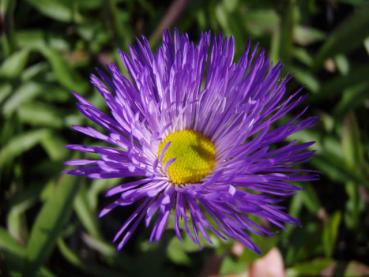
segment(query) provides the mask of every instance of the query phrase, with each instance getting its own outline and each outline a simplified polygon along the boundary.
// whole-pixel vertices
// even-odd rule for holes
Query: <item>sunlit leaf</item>
[[[25,49],[38,50],[38,48],[47,46],[60,51],[68,51],[69,47],[68,43],[64,34],[62,35],[53,32],[49,33],[46,33],[45,30],[35,29],[28,29],[24,30],[19,30],[17,33],[17,44],[21,47]]]
[[[63,1],[65,0],[60,1],[56,0],[26,0],[27,2],[40,12],[45,15],[54,19],[67,22],[72,21],[72,20],[79,21],[81,20],[81,16],[77,13],[75,11],[73,7],[73,5],[71,5],[69,1]]]
[[[0,77],[7,78],[14,78],[19,77],[19,76],[26,64],[29,56],[29,51],[30,50],[24,49],[17,52],[16,52],[6,59],[0,66]]]
[[[60,235],[63,228],[70,216],[73,209],[73,202],[79,187],[76,182],[77,178],[75,177],[65,175],[60,178],[59,182],[55,188],[54,192],[45,203],[39,213],[32,227],[32,229],[27,247],[27,264],[24,272],[31,276],[46,260],[53,249]]]
[[[23,84],[13,92],[13,93],[7,100],[4,104],[2,112],[6,115],[9,115],[19,108],[21,107],[21,105],[33,99],[42,92],[42,87],[40,84],[32,82],[28,82]]]
[[[338,229],[341,221],[341,214],[340,212],[336,212],[331,216],[330,216],[326,222],[325,222],[323,231],[322,240],[323,245],[325,254],[327,257],[331,257],[334,249],[338,233]]]
[[[97,220],[97,216],[96,214],[89,204],[87,195],[87,191],[85,187],[83,186],[80,190],[77,196],[74,204],[75,210],[81,222],[90,235],[91,235],[99,239],[101,236],[98,226]]]
[[[360,168],[364,158],[364,149],[363,149],[360,137],[360,130],[355,116],[352,112],[345,117],[342,128],[342,149],[347,165],[354,171]]]
[[[230,257],[232,256],[226,256],[222,262],[219,272],[222,276],[230,274],[240,274],[245,273],[247,269],[247,265],[246,263],[242,261],[239,261],[235,258]]]
[[[267,33],[273,33],[278,27],[279,22],[280,24],[280,19],[277,13],[273,10],[255,10],[257,9],[247,12],[247,15],[244,20],[246,21],[244,23],[250,33],[257,35],[261,35]]]
[[[21,122],[29,124],[36,126],[56,128],[59,128],[63,126],[63,116],[59,113],[53,107],[46,104],[34,102],[30,102],[22,106],[18,110],[18,116]]]
[[[4,85],[0,85],[0,104],[10,95],[12,90],[12,86],[9,84],[2,84]]]
[[[169,244],[168,243],[167,252],[168,258],[172,261],[177,264],[184,265],[189,265],[191,261],[188,255],[185,250],[184,245],[183,247],[183,242],[180,241],[176,238],[172,238]]]
[[[293,35],[294,41],[301,45],[305,46],[322,40],[325,38],[325,34],[317,29],[311,28],[304,26],[298,25],[300,26],[296,26],[293,32]]]
[[[48,135],[48,131],[44,129],[38,129],[40,130],[35,130],[23,133],[15,137],[6,145],[0,150],[0,167],[4,165],[7,162],[9,162],[30,149],[41,142],[43,138]]]
[[[348,74],[350,70],[350,66],[348,58],[344,55],[337,55],[335,58],[335,60],[337,67],[339,71],[342,75],[346,75]]]

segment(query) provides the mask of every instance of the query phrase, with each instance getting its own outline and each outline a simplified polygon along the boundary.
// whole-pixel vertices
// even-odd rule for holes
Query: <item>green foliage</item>
[[[43,206],[34,222],[28,243],[26,252],[27,261],[25,266],[24,273],[26,275],[32,276],[45,261],[50,254],[59,236],[61,236],[64,225],[68,222],[73,208],[73,202],[79,188],[75,177],[64,175],[60,180],[56,186],[52,188]]]
[[[260,257],[235,243],[214,238],[214,244],[201,250],[186,237],[181,241],[177,240],[170,229],[158,246],[147,244],[145,227],[140,229],[122,253],[117,253],[110,241],[129,211],[123,210],[102,220],[97,219],[98,212],[105,203],[102,196],[104,191],[122,180],[101,180],[91,181],[62,175],[63,163],[72,154],[63,147],[67,143],[84,143],[85,138],[76,135],[68,128],[73,124],[86,122],[75,107],[70,91],[78,91],[99,107],[104,107],[102,100],[88,84],[89,74],[111,62],[117,62],[121,68],[117,52],[118,47],[126,51],[136,35],[145,34],[156,48],[159,42],[156,30],[166,14],[169,1],[81,0],[2,0],[0,4],[0,22],[4,30],[0,37],[0,218],[0,275],[8,276],[176,276],[197,276],[206,272],[217,272],[224,275],[243,273],[251,263]],[[312,129],[295,134],[290,138],[302,141],[314,140],[317,153],[306,167],[321,172],[321,181],[302,185],[304,189],[296,194],[289,203],[283,203],[292,215],[301,220],[301,227],[288,225],[284,231],[271,238],[253,237],[265,255],[272,247],[279,247],[289,276],[316,276],[327,269],[345,276],[365,276],[369,274],[364,264],[369,264],[369,210],[368,120],[369,86],[368,46],[369,42],[369,6],[366,0],[309,1],[235,0],[190,1],[172,26],[177,26],[195,39],[201,31],[222,32],[235,37],[237,58],[243,52],[248,38],[264,47],[274,63],[281,60],[294,79],[289,88],[290,93],[302,85],[309,95],[310,115],[320,115],[320,123]]]
[[[334,32],[330,36],[320,49],[315,60],[315,66],[318,66],[322,64],[326,58],[333,57],[338,54],[342,54],[346,53],[355,48],[363,44],[364,39],[369,36],[369,20],[368,16],[369,8],[369,4],[367,3],[360,5],[351,16],[349,19],[345,20],[340,27],[336,28]]]

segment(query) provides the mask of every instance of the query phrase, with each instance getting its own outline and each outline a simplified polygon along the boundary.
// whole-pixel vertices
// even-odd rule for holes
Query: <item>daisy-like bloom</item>
[[[281,64],[272,65],[263,51],[248,45],[244,53],[238,61],[234,61],[234,39],[203,33],[197,44],[191,41],[187,34],[164,32],[161,46],[154,53],[145,37],[137,39],[136,45],[130,47],[129,54],[120,51],[121,59],[130,76],[124,76],[115,63],[109,66],[109,75],[100,71],[91,77],[91,82],[101,94],[108,108],[108,115],[102,112],[75,92],[80,112],[107,132],[102,133],[91,127],[73,126],[73,130],[111,145],[104,146],[66,145],[71,150],[98,154],[98,159],[81,159],[68,161],[66,165],[78,167],[66,172],[91,178],[123,178],[122,184],[109,189],[105,195],[112,198],[112,202],[100,212],[100,216],[106,215],[113,209],[133,205],[137,208],[124,223],[114,238],[117,248],[122,249],[142,221],[151,230],[150,241],[159,241],[169,221],[173,220],[175,233],[180,238],[185,233],[196,243],[200,243],[200,235],[211,244],[210,232],[223,239],[232,238],[241,242],[247,247],[258,253],[258,248],[250,238],[250,234],[272,235],[272,231],[265,225],[274,225],[280,228],[297,221],[286,213],[280,202],[300,189],[290,182],[312,181],[315,177],[313,172],[296,168],[297,165],[308,160],[313,152],[308,149],[312,142],[299,144],[295,141],[283,143],[289,135],[314,124],[315,118],[299,119],[305,110],[291,120],[277,126],[276,121],[300,104],[305,98],[299,91],[291,95],[286,94],[287,78],[281,78]]]

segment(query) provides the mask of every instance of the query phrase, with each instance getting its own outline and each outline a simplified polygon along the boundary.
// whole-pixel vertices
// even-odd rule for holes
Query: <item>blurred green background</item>
[[[63,146],[67,143],[88,143],[89,141],[71,131],[69,125],[88,123],[78,113],[70,91],[75,89],[99,107],[104,108],[102,100],[88,83],[89,73],[113,61],[118,62],[117,48],[126,49],[136,35],[145,34],[156,48],[160,42],[160,34],[163,29],[176,26],[196,40],[202,31],[222,32],[235,37],[238,57],[249,39],[265,48],[274,62],[282,59],[286,69],[295,79],[290,84],[289,92],[303,85],[310,96],[307,103],[310,107],[309,114],[320,116],[321,122],[312,129],[298,133],[292,137],[302,141],[315,140],[317,153],[310,163],[304,166],[321,171],[321,180],[310,184],[302,184],[304,189],[285,204],[292,215],[301,219],[301,226],[290,226],[272,238],[254,238],[265,253],[276,245],[281,251],[288,276],[317,276],[324,272],[330,276],[369,276],[369,168],[368,164],[369,144],[368,136],[369,124],[369,4],[362,0],[282,0],[239,0],[159,1],[137,0],[0,0],[0,226],[0,276],[206,276],[210,273],[223,275],[244,273],[251,262],[260,257],[247,250],[237,252],[233,241],[224,242],[216,241],[214,245],[200,250],[186,239],[183,244],[173,238],[173,232],[168,231],[159,245],[149,245],[146,240],[148,233],[142,226],[121,253],[116,252],[110,241],[114,233],[130,212],[130,208],[117,210],[102,220],[96,219],[99,208],[107,203],[101,193],[120,180],[96,181],[62,175],[63,161],[72,156]]]

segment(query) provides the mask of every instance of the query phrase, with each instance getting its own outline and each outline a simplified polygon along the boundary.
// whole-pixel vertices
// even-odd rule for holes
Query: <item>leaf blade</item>
[[[48,256],[52,251],[59,237],[65,222],[70,216],[73,209],[73,202],[79,187],[77,184],[77,177],[65,175],[60,178],[53,194],[51,194],[39,213],[36,219],[31,232],[29,241],[27,245],[27,263],[24,269],[28,276],[32,276],[46,260]]]

